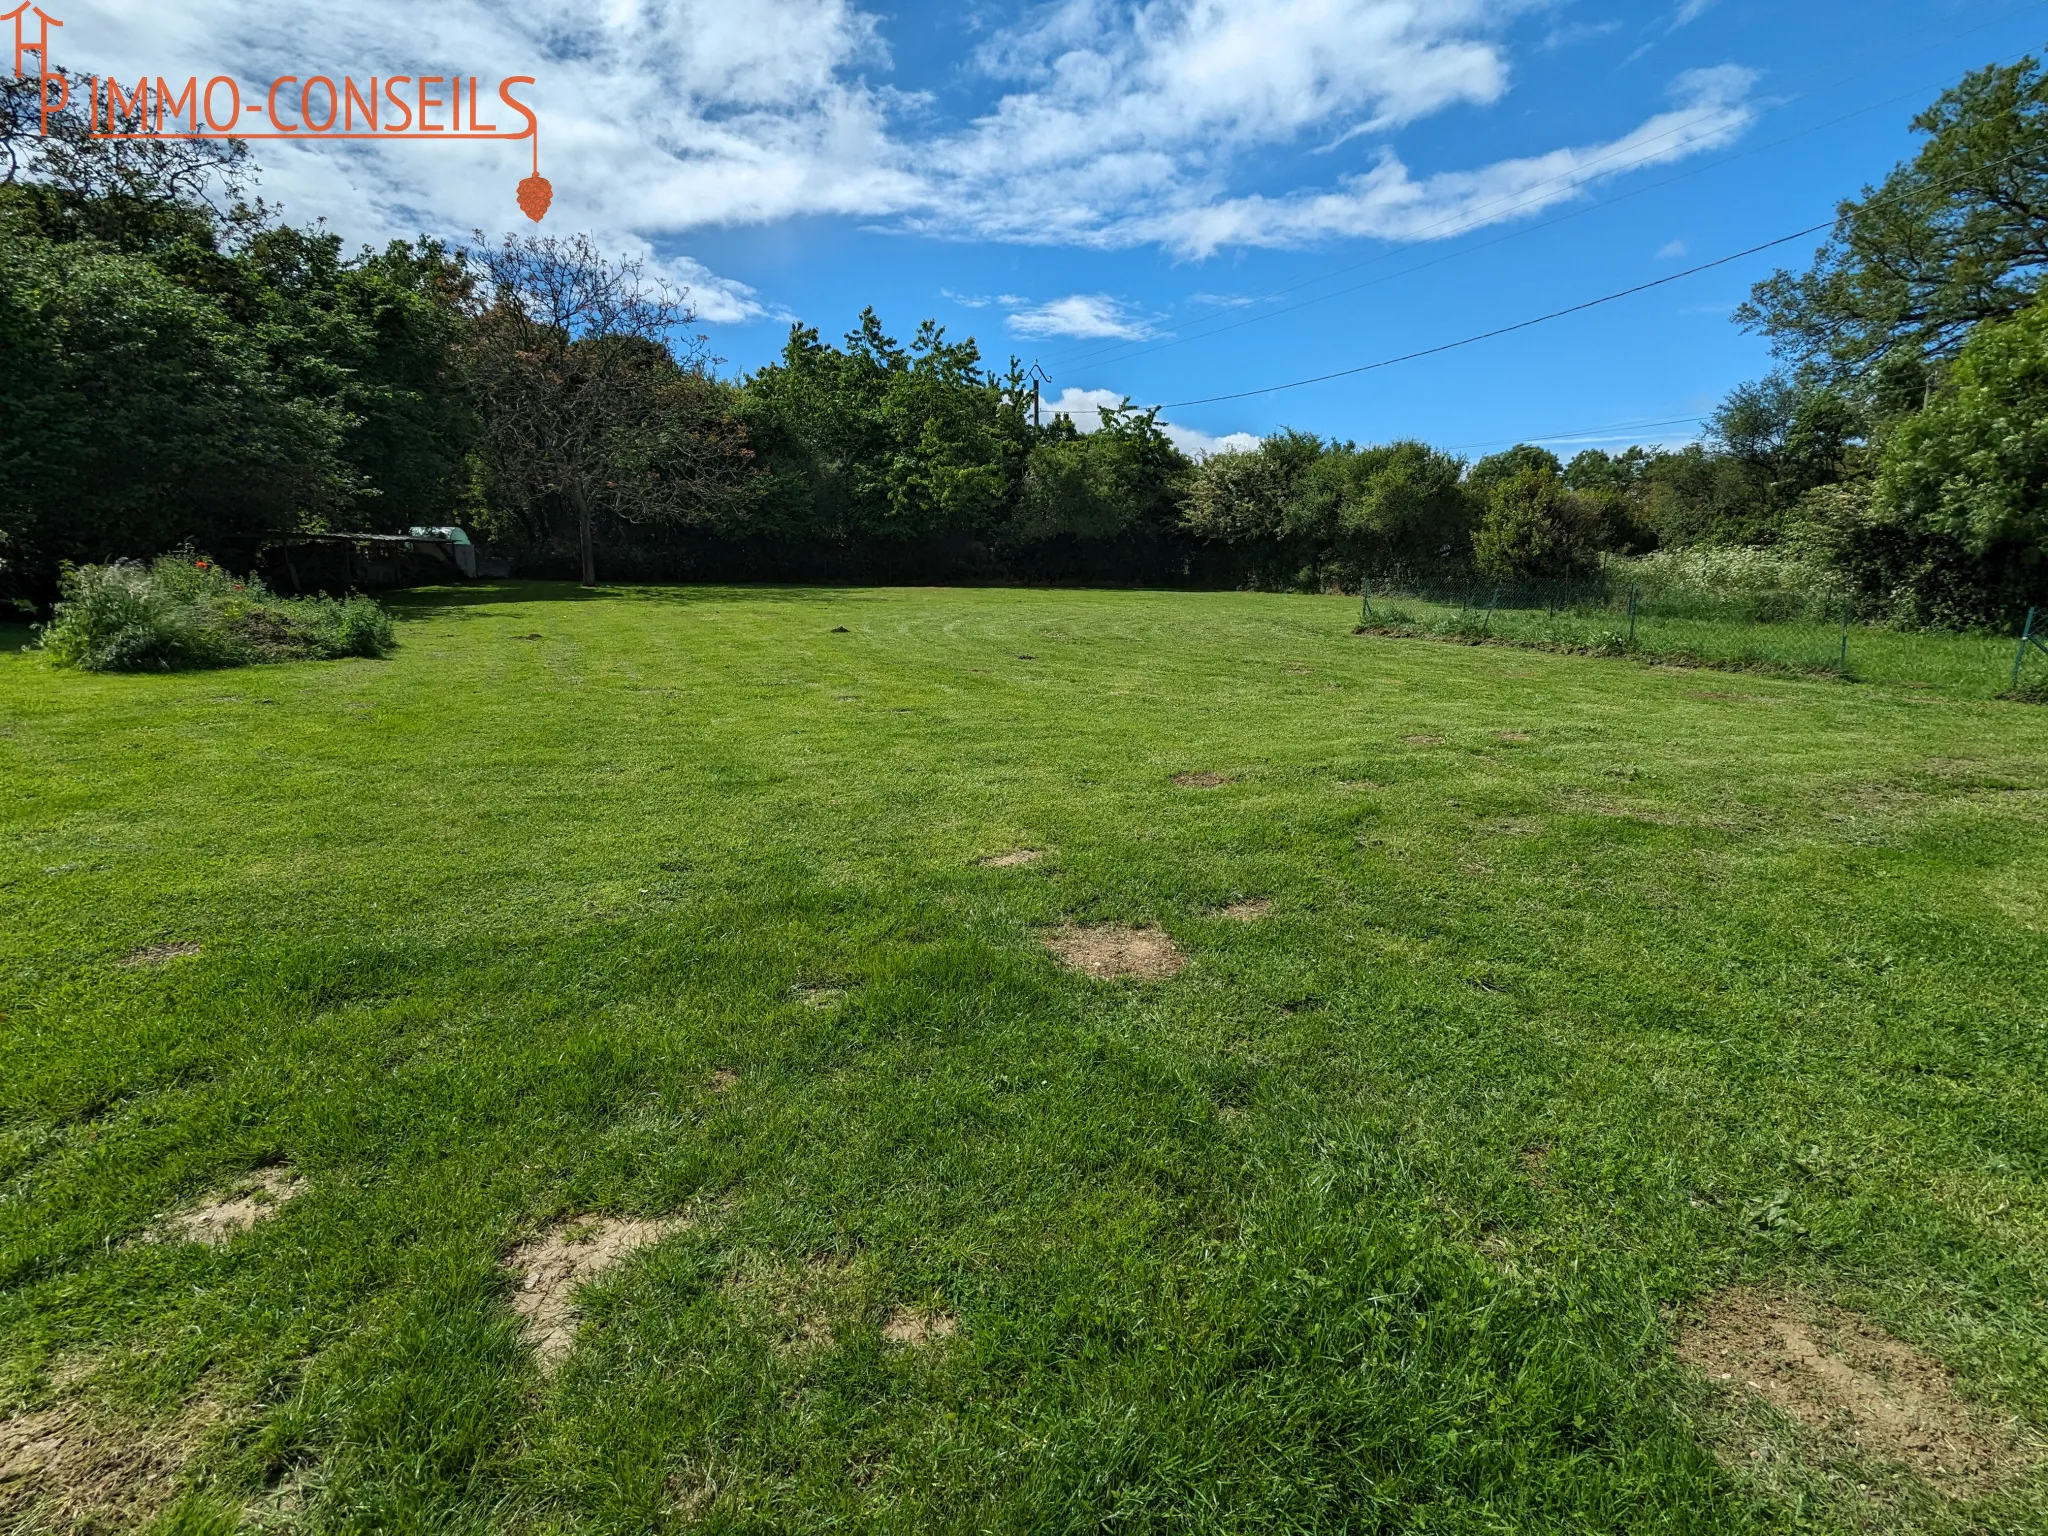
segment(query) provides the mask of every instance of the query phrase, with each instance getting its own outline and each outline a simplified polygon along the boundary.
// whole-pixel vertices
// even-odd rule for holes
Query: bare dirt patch
[[[1025,865],[1038,861],[1043,855],[1042,850],[1022,848],[983,857],[977,861],[983,867],[1005,868]]]
[[[563,1222],[514,1249],[501,1264],[520,1279],[512,1303],[527,1336],[545,1366],[551,1367],[570,1351],[580,1318],[575,1299],[579,1289],[639,1251],[690,1225],[687,1219],[679,1217],[649,1219],[626,1217],[584,1216]]]
[[[1045,937],[1045,944],[1064,965],[1098,979],[1110,980],[1128,977],[1147,981],[1167,979],[1181,972],[1187,961],[1169,935],[1158,929],[1107,924],[1090,926],[1067,926]]]
[[[1234,776],[1213,771],[1188,771],[1174,774],[1170,780],[1175,786],[1189,788],[1207,788],[1218,787],[1235,782]]]
[[[202,945],[196,942],[183,941],[156,944],[137,949],[122,960],[123,967],[138,968],[164,965],[180,959],[196,957],[202,952]]]
[[[1941,1363],[1856,1315],[1806,1298],[1737,1287],[1713,1298],[1681,1329],[1676,1354],[1718,1387],[1740,1398],[1764,1402],[1835,1448],[1902,1467],[1954,1498],[1981,1492],[2019,1464],[2019,1456],[1996,1441],[1956,1392]],[[1723,1459],[1750,1460],[1747,1447]]]
[[[1546,1143],[1535,1143],[1523,1148],[1518,1156],[1525,1177],[1532,1187],[1543,1188],[1547,1182],[1547,1171],[1552,1152],[1551,1146]]]
[[[846,994],[846,987],[831,983],[799,984],[791,988],[791,997],[810,1009],[821,1011],[829,1010],[842,1001]]]
[[[738,1073],[730,1069],[721,1068],[712,1072],[707,1080],[707,1085],[712,1092],[722,1094],[738,1084],[740,1078]]]
[[[173,1419],[149,1425],[103,1418],[74,1402],[0,1421],[0,1521],[10,1530],[96,1530],[139,1527],[173,1498],[184,1465],[207,1433],[223,1416],[218,1404],[201,1400]]]
[[[287,1168],[262,1169],[227,1189],[214,1194],[200,1204],[167,1217],[152,1235],[158,1241],[196,1242],[217,1247],[226,1245],[236,1236],[277,1213],[281,1206],[305,1191],[306,1182]]]
[[[1252,898],[1231,903],[1218,909],[1217,915],[1232,920],[1242,922],[1254,922],[1271,914],[1272,901],[1262,898]]]
[[[952,1337],[958,1330],[958,1320],[946,1312],[924,1312],[899,1306],[892,1311],[882,1327],[882,1337],[889,1343],[911,1347],[920,1347]]]

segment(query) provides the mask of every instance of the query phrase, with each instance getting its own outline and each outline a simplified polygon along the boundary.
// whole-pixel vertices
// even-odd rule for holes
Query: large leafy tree
[[[527,521],[529,533],[545,535],[552,505],[565,505],[575,523],[583,584],[596,582],[595,525],[604,514],[629,523],[710,521],[747,491],[748,449],[709,374],[704,337],[688,330],[695,317],[685,293],[647,275],[638,261],[606,257],[587,236],[509,238],[496,247],[480,243],[472,257],[478,276],[475,316],[460,353],[483,429],[494,496]]]
[[[1026,390],[1014,364],[1006,377],[984,369],[974,340],[950,341],[936,322],[924,321],[907,347],[889,334],[870,308],[838,347],[823,341],[816,328],[793,326],[779,362],[754,373],[744,385],[742,406],[749,431],[771,472],[756,531],[782,540],[805,539],[831,544],[926,541],[946,536],[997,531],[1013,510],[1036,433],[1025,413]]]
[[[0,222],[0,580],[16,597],[43,598],[53,591],[59,564],[156,553],[186,541],[246,561],[262,541],[320,521],[346,498],[350,480],[340,450],[346,419],[331,402],[294,394],[275,373],[255,332],[234,323],[218,303],[177,282],[150,261],[89,241],[60,244],[24,238]]]
[[[2027,605],[2048,601],[2048,312],[2037,306],[2006,322],[1982,325],[1963,347],[1946,386],[1919,412],[1901,422],[1885,441],[1873,494],[1815,499],[1810,537],[1824,545],[1873,602],[1906,619],[1953,625],[2015,621]]]
[[[252,560],[260,543],[315,528],[396,526],[446,518],[468,492],[469,413],[449,352],[461,325],[462,269],[428,241],[345,258],[337,237],[280,226],[248,194],[252,168],[242,143],[94,138],[85,123],[86,83],[74,80],[69,104],[43,128],[34,79],[0,78],[0,543],[0,583],[11,595],[47,599],[61,562],[150,556],[186,540],[228,558]]]
[[[1950,359],[1978,323],[2011,316],[2032,302],[2048,259],[2048,72],[2032,56],[2009,66],[1994,66],[1970,74],[1912,122],[1928,141],[1879,185],[1840,205],[1834,232],[1806,273],[1781,271],[1759,285],[1735,318],[1770,337],[1778,353],[1799,370],[1835,381],[1859,376],[1897,391],[1923,361]]]

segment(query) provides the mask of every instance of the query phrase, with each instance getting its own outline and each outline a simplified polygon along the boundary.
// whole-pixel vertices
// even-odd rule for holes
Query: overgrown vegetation
[[[161,557],[147,566],[125,561],[65,570],[53,619],[40,633],[41,648],[56,664],[92,671],[149,671],[236,666],[259,662],[385,655],[394,644],[393,620],[378,603],[367,596],[280,598],[253,577],[236,577],[210,560],[185,553]]]

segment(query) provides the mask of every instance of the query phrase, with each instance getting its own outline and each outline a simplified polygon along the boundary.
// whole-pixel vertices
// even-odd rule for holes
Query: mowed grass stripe
[[[167,677],[57,675],[26,655],[0,657],[0,1389],[16,1419],[81,1400],[117,1426],[200,1424],[172,1482],[211,1504],[332,1529],[1275,1529],[2027,1529],[2048,1509],[2032,1472],[1945,1490],[1743,1418],[1672,1356],[1685,1309],[1737,1281],[1830,1300],[1930,1353],[2015,1446],[2048,1408],[2042,1189],[2048,720],[2021,706],[1898,698],[1833,682],[1726,676],[1543,653],[1350,637],[1347,601],[1243,594],[503,587],[407,597],[394,658]],[[550,1372],[523,1341],[506,1256],[591,1214],[677,1220],[582,1292],[577,1343]],[[1067,924],[1161,930],[1188,961],[1170,980],[1103,981],[1065,969],[1044,944]],[[267,1167],[306,1181],[290,1203],[219,1247],[149,1240],[166,1218]],[[1768,1477],[1715,1458],[1768,1433]]]

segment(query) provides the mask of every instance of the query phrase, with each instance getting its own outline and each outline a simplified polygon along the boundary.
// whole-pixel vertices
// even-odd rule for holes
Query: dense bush
[[[95,671],[136,671],[237,666],[259,662],[385,655],[395,644],[391,617],[368,597],[282,599],[253,578],[236,578],[206,558],[182,553],[161,557],[148,566],[126,561],[67,569],[53,620],[39,634],[42,648],[56,664]]]

